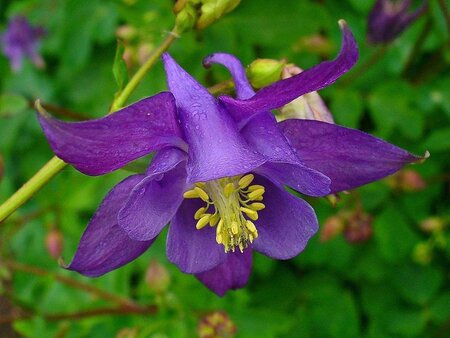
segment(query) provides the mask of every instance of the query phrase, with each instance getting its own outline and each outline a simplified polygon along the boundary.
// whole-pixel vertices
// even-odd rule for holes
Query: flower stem
[[[51,160],[44,165],[36,174],[0,206],[0,223],[37,193],[41,188],[61,171],[67,164],[56,156],[54,156]],[[154,51],[145,64],[140,67],[117,98],[113,102],[111,108],[111,112],[119,109],[124,106],[127,100],[142,80],[146,74],[157,61],[164,51],[165,52],[175,40],[178,36],[176,27],[168,34],[166,38],[156,50]]]
[[[66,163],[57,157],[55,155],[51,160],[46,163],[37,173],[18,190],[7,200],[0,206],[0,223],[4,220],[18,208],[22,205],[27,201],[48,182],[58,173],[66,166]]]
[[[166,38],[162,43],[157,49],[153,51],[149,58],[146,62],[134,75],[120,94],[114,101],[111,108],[111,111],[115,111],[123,107],[129,97],[143,79],[145,75],[155,63],[159,60],[160,56],[164,53],[175,40],[178,36],[175,29],[168,34]]]
[[[77,280],[67,276],[65,276],[48,271],[38,267],[24,264],[12,260],[8,260],[3,262],[3,264],[12,270],[21,272],[28,273],[39,276],[49,276],[62,283],[77,289],[85,291],[105,300],[113,302],[119,305],[124,308],[135,310],[140,310],[144,308],[132,300],[103,290],[91,285]]]

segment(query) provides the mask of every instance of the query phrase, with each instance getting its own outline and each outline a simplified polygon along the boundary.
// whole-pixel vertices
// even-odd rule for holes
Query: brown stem
[[[101,308],[86,310],[78,311],[70,313],[56,314],[41,314],[42,318],[48,321],[73,320],[78,320],[95,316],[116,315],[132,315],[136,314],[143,315],[151,315],[155,314],[158,310],[156,306],[153,305],[149,306],[137,308],[121,307],[115,307]],[[24,320],[29,319],[38,314],[26,313],[19,313],[8,316],[0,317],[0,324],[13,322],[17,320]]]
[[[216,94],[229,92],[230,90],[234,88],[234,82],[231,80],[227,80],[207,88],[209,92],[213,95],[217,95]]]
[[[144,308],[132,300],[125,297],[119,296],[115,294],[108,292],[84,282],[79,281],[70,277],[57,274],[53,272],[42,269],[38,267],[24,264],[11,260],[7,260],[2,263],[8,267],[13,270],[28,273],[39,276],[50,276],[62,283],[72,287],[78,289],[82,290],[97,296],[105,300],[113,302],[119,305],[124,308],[131,310],[141,310]]]
[[[44,109],[53,113],[56,115],[80,121],[89,119],[91,118],[82,113],[75,112],[55,105],[41,102],[41,105]],[[28,101],[29,107],[34,109],[35,105],[35,101],[31,100]]]

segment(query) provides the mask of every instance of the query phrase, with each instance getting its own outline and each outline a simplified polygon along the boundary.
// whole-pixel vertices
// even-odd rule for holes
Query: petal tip
[[[340,19],[339,21],[338,19],[338,23],[341,29],[345,29],[348,28],[348,24],[347,23],[344,19]]]
[[[431,155],[429,151],[427,150],[426,150],[423,156],[418,158],[418,161],[416,162],[420,163],[420,164],[425,162]]]
[[[39,115],[44,117],[46,118],[50,117],[50,114],[42,107],[41,100],[39,99],[37,99],[34,104],[35,108],[39,114]]]

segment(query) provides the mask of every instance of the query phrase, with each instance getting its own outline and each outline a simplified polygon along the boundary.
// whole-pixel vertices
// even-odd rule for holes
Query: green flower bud
[[[247,75],[251,84],[254,88],[259,89],[269,85],[281,79],[282,71],[285,65],[285,61],[276,60],[270,59],[257,59],[250,64],[247,70]]]
[[[226,14],[230,12],[238,6],[241,0],[201,0],[200,15],[195,28],[201,29],[205,28]]]
[[[413,252],[412,257],[415,262],[420,264],[423,265],[427,265],[431,262],[432,258],[432,246],[427,242],[421,242],[416,245]]]
[[[224,311],[215,311],[204,316],[199,323],[198,328],[198,336],[201,338],[231,338],[235,336],[237,329],[234,323]]]
[[[145,277],[146,282],[150,289],[156,293],[161,293],[166,291],[170,283],[170,277],[169,273],[166,268],[155,259],[152,259],[147,269]]]
[[[444,229],[445,225],[445,221],[442,218],[435,216],[426,219],[420,223],[420,228],[425,232],[429,233],[440,232]]]
[[[180,34],[193,28],[197,20],[198,16],[197,11],[195,7],[191,2],[187,2],[181,10],[177,13],[176,18],[175,29],[175,33]]]

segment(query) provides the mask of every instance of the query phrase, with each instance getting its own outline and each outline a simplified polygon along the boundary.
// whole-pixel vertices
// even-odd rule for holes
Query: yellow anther
[[[209,224],[211,227],[215,226],[218,222],[220,218],[219,214],[217,213],[215,213],[215,214],[211,216],[209,223]]]
[[[194,184],[196,185],[195,186],[202,188],[204,188],[206,184],[203,182],[198,182]]]
[[[258,232],[256,229],[255,232],[252,233],[252,234],[254,238],[254,239],[258,238]]]
[[[254,199],[252,200],[257,201],[262,201],[263,200],[263,196],[260,196]]]
[[[243,189],[250,185],[254,178],[254,175],[252,174],[248,174],[244,176],[239,180],[238,184],[241,189]]]
[[[185,192],[184,191],[183,197],[186,198],[190,199],[194,198],[198,198],[199,196],[196,190],[194,189],[190,190],[189,190]]]
[[[260,185],[253,185],[248,187],[248,191],[250,192],[260,189],[265,189],[264,186]]]
[[[237,222],[233,221],[231,225],[231,230],[233,234],[233,235],[237,235],[239,231]]]
[[[222,219],[221,218],[217,226],[216,231],[217,234],[221,233],[223,228],[224,220]]]
[[[240,207],[240,210],[243,212],[247,214],[247,216],[251,218],[251,219],[255,219],[255,216],[257,220],[258,216],[258,215],[256,211],[248,208],[242,207]]]
[[[195,187],[194,189],[197,193],[199,198],[200,197],[203,201],[207,202],[209,201],[209,197],[207,193],[201,188],[199,187]]]
[[[216,237],[216,241],[218,244],[222,244],[222,242],[223,238],[221,234],[217,234]]]
[[[248,207],[254,210],[259,211],[265,208],[265,205],[262,203],[257,202],[250,204]]]
[[[206,211],[207,209],[206,207],[202,207],[198,209],[194,215],[194,219],[197,220],[201,218]]]
[[[251,200],[255,200],[255,199],[260,197],[264,194],[265,190],[264,188],[260,188],[260,189],[255,190],[251,192],[248,194],[248,198]]]
[[[234,184],[232,183],[228,183],[224,188],[224,193],[226,198],[230,197],[232,193],[233,193],[235,189],[234,188]]]
[[[255,227],[254,223],[248,220],[247,220],[245,224],[246,228],[253,234],[257,232],[256,225]]]
[[[208,224],[211,217],[211,214],[205,214],[204,216],[200,218],[196,225],[196,229],[200,230],[201,229],[205,227]]]

